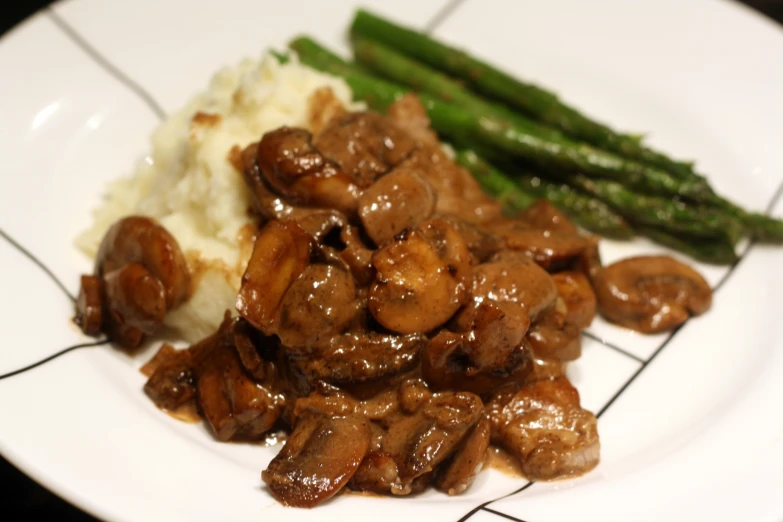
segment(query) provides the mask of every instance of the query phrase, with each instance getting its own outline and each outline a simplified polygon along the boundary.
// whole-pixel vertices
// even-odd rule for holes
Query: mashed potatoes
[[[130,177],[119,180],[110,185],[105,201],[95,213],[95,224],[78,238],[77,244],[87,254],[94,258],[104,233],[117,220],[127,215],[138,214],[156,218],[173,234],[185,252],[194,275],[194,294],[188,302],[167,315],[165,323],[192,343],[217,329],[225,309],[232,310],[245,264],[250,252],[253,220],[248,213],[251,203],[251,196],[240,174],[228,160],[229,151],[236,145],[242,147],[260,138],[262,134],[283,125],[308,127],[308,97],[319,88],[330,87],[338,100],[351,109],[361,108],[351,103],[351,91],[343,80],[316,71],[300,64],[294,59],[283,65],[269,54],[259,61],[245,60],[235,67],[222,69],[213,77],[207,90],[195,96],[184,108],[168,117],[153,133],[151,153]]]

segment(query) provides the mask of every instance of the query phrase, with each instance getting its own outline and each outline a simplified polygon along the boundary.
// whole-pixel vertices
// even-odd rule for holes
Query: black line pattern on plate
[[[45,12],[55,25],[70,39],[101,67],[112,76],[132,91],[145,103],[156,116],[161,120],[165,118],[165,112],[158,102],[143,87],[128,76],[101,54],[92,46],[72,27],[49,6]]]
[[[4,374],[0,374],[0,380],[2,380],[28,371],[38,367],[61,356],[76,350],[79,349],[104,345],[109,343],[110,339],[101,339],[101,340],[78,344],[68,347],[53,354],[45,358],[24,367]]]
[[[599,419],[609,408],[662,351],[667,347],[674,338],[688,322],[688,319],[673,331],[647,360],[642,362],[641,366],[622,386],[601,409],[595,416]],[[713,290],[713,294],[717,292],[736,270],[736,269],[752,250],[757,243],[755,241],[751,241],[727,272],[715,286]],[[521,492],[533,485],[536,481],[532,481],[527,484],[515,492],[486,503],[473,510],[457,522],[463,522],[480,509],[490,511],[486,506],[497,501]],[[765,210],[766,214],[769,215],[777,204],[783,194],[783,179],[778,186]],[[610,347],[612,346],[607,343],[602,343]]]
[[[613,350],[621,354],[638,362],[643,364],[645,360],[624,349],[607,341],[600,337],[588,331],[583,331],[581,334],[588,338],[594,340],[598,342],[604,346]]]
[[[485,507],[482,510],[512,521],[519,522],[526,522],[523,520],[504,513]]]
[[[464,0],[451,0],[439,10],[425,26],[423,30],[424,34],[428,34],[435,30],[439,25],[455,11]]]
[[[0,236],[4,239],[24,256],[32,262],[46,274],[62,291],[71,301],[75,301],[75,297],[50,269],[32,253],[4,231],[5,230],[0,229]]]

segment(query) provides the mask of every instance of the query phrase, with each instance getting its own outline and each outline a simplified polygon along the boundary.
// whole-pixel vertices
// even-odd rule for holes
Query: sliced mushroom
[[[700,274],[688,266],[668,256],[640,256],[623,260],[606,267],[595,275],[593,282],[601,314],[611,321],[643,333],[655,333],[673,328],[681,324],[692,315],[698,315],[709,309],[712,299],[712,291],[709,285]]]
[[[576,325],[568,322],[568,311],[562,299],[558,297],[557,304],[542,315],[539,319],[530,329],[527,335],[527,340],[535,357],[549,359],[558,359],[562,361],[569,361],[578,359],[581,354],[581,331]]]
[[[398,167],[379,179],[364,191],[358,202],[358,213],[367,234],[377,246],[381,246],[394,239],[395,236],[407,228],[412,228],[431,216],[435,203],[435,195],[428,183],[414,170]]]
[[[532,480],[545,480],[566,477],[581,474],[590,470],[598,464],[600,447],[597,430],[597,421],[594,415],[580,407],[578,393],[564,376],[550,380],[540,380],[527,385],[511,396],[507,395],[495,398],[488,408],[492,427],[492,439],[519,460],[526,477]]]
[[[563,266],[584,252],[590,243],[586,237],[576,233],[555,232],[545,229],[532,227],[523,221],[515,220],[500,220],[485,226],[485,230],[501,238],[505,243],[506,248],[524,253],[531,257],[534,261],[546,269],[557,269]]]
[[[349,267],[353,276],[357,283],[363,286],[370,284],[375,276],[375,270],[372,264],[372,259],[373,251],[361,240],[359,229],[351,226],[346,226],[341,229],[341,240],[345,245],[345,249],[341,251],[339,255]]]
[[[360,191],[349,176],[344,173],[335,163],[326,159],[313,144],[311,134],[303,129],[283,127],[264,134],[256,150],[256,164],[263,177],[274,190],[295,204],[318,207],[332,208],[350,216],[355,212],[356,204]],[[247,175],[253,184],[257,175],[253,171]]]
[[[523,211],[518,217],[535,228],[540,229],[547,230],[553,233],[571,235],[578,234],[578,228],[568,219],[569,218],[545,199],[539,199],[532,205]]]
[[[161,281],[143,266],[137,263],[130,263],[118,269],[105,273],[103,277],[107,306],[112,319],[120,324],[137,329],[146,334],[153,334],[162,325],[166,310],[166,300],[165,289]]]
[[[291,283],[280,302],[277,323],[274,329],[284,345],[290,348],[309,346],[322,340],[326,340],[343,332],[351,322],[356,312],[356,291],[351,275],[346,271],[334,266],[322,264],[311,264],[304,269],[297,279]]]
[[[254,326],[268,335],[274,334],[278,310],[285,294],[290,286],[308,266],[311,254],[311,237],[294,221],[270,221],[261,231],[255,241],[253,251],[242,280],[236,303],[239,314]]]
[[[139,263],[160,281],[164,289],[167,310],[173,309],[187,298],[190,292],[190,274],[183,254],[177,242],[168,231],[153,219],[139,216],[132,216],[120,220],[111,227],[102,240],[96,259],[96,275],[101,276],[132,263]]]
[[[359,414],[351,414],[341,417],[330,417],[313,415],[298,422],[281,450],[262,474],[262,478],[275,498],[283,504],[296,507],[312,507],[329,499],[345,486],[358,469],[368,450],[371,434],[368,420]]]
[[[403,334],[429,331],[445,323],[467,300],[466,281],[470,268],[470,255],[462,237],[444,220],[435,219],[423,223],[416,228],[405,232],[392,242],[377,250],[373,256],[373,265],[376,269],[376,277],[370,289],[369,300],[369,309],[375,319],[386,328]]]

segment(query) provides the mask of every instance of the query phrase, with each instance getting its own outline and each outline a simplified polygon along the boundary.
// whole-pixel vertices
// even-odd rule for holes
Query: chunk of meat
[[[412,93],[407,93],[397,100],[389,107],[388,111],[390,119],[415,139],[418,144],[426,147],[435,148],[441,145],[436,133],[430,127],[430,121],[425,108],[416,94]]]
[[[358,413],[340,417],[330,417],[313,415],[298,422],[281,450],[262,474],[262,478],[275,498],[283,504],[296,507],[312,507],[329,499],[345,486],[358,469],[368,450],[371,435],[368,420]]]
[[[142,372],[148,375],[148,379],[144,386],[144,390],[148,397],[160,408],[166,411],[174,411],[195,399],[196,390],[192,368],[192,352],[188,350],[177,350],[169,344],[164,343],[153,358],[142,368]],[[207,340],[214,343],[214,338]]]
[[[434,213],[438,215],[450,215],[468,223],[480,224],[498,220],[502,215],[502,209],[499,204],[483,192],[477,182],[469,172],[459,166],[453,161],[439,148],[428,147],[417,150],[398,167],[412,170],[418,172],[432,187],[437,197]]]
[[[411,228],[430,217],[434,208],[436,197],[429,184],[417,172],[398,167],[366,189],[359,200],[358,213],[367,234],[377,246],[381,246],[394,239],[395,236],[407,228]]]
[[[284,345],[290,348],[308,346],[342,333],[348,326],[356,313],[356,292],[352,277],[348,272],[334,266],[321,264],[311,264],[305,268],[296,280],[291,283],[280,303],[277,323],[274,328]],[[267,277],[276,277],[271,274]]]
[[[369,300],[369,309],[375,319],[386,328],[403,334],[430,331],[446,322],[467,300],[466,280],[470,269],[470,254],[461,236],[446,221],[435,219],[423,223],[415,229],[409,229],[392,242],[377,250],[373,256],[373,265],[376,269],[376,277],[370,289]]]
[[[413,493],[415,479],[429,475],[459,447],[463,439],[480,419],[483,409],[483,405],[480,398],[474,394],[463,392],[443,392],[435,394],[412,415],[404,416],[390,425],[382,440],[382,451],[393,456],[397,465],[399,478],[392,486],[391,493],[397,495],[407,495]]]
[[[486,231],[497,236],[503,240],[507,249],[525,253],[537,263],[546,269],[557,269],[564,266],[584,252],[591,242],[585,237],[577,233],[555,233],[547,229],[535,228],[524,222],[517,220],[499,220],[485,226]]]
[[[242,279],[236,303],[239,314],[254,326],[268,335],[274,334],[279,307],[290,285],[302,274],[309,263],[311,252],[311,237],[295,221],[270,221],[261,231],[255,241],[253,251]]]
[[[539,314],[553,305],[557,295],[557,289],[552,278],[548,273],[522,253],[505,251],[497,254],[488,262],[474,267],[473,272],[472,293],[473,299],[487,299],[497,302],[511,303],[519,305],[529,317],[531,321],[535,321]],[[508,307],[509,311],[514,307]]]
[[[567,314],[565,321],[581,329],[587,328],[595,317],[597,304],[595,292],[590,282],[584,273],[577,271],[566,271],[553,274],[552,278],[557,288],[558,294],[563,300],[567,309]]]
[[[492,404],[488,409],[492,426],[492,439],[519,460],[526,476],[533,480],[546,480],[581,474],[594,468],[599,462],[599,443],[596,417],[580,407],[578,393],[564,376],[551,380],[540,380],[527,385],[510,397],[506,396],[492,400],[508,400],[501,406]]]
[[[103,323],[103,295],[102,282],[99,277],[87,275],[82,275],[80,281],[80,290],[75,303],[75,314],[74,321],[79,328],[87,335],[96,336],[101,332]]]
[[[420,334],[411,334],[402,336],[372,332],[355,332],[334,336],[315,346],[309,351],[296,355],[289,351],[292,363],[306,378],[311,384],[320,380],[339,385],[364,382],[369,380],[385,378],[412,370],[418,362],[420,353],[426,343],[426,338]]]
[[[346,110],[341,101],[335,95],[333,90],[329,86],[316,89],[310,96],[308,100],[308,128],[315,134],[320,133],[327,123],[335,117],[344,115]]]
[[[480,227],[472,223],[460,220],[458,217],[449,215],[437,216],[447,221],[458,231],[465,241],[469,250],[473,257],[474,262],[481,263],[488,261],[494,255],[505,248],[503,241],[493,235],[486,232]]]
[[[668,256],[639,256],[617,262],[599,271],[593,279],[599,310],[604,317],[611,321],[643,333],[655,333],[673,328],[683,323],[692,315],[698,315],[710,308],[712,299],[712,291],[709,285],[700,274],[690,267]]]
[[[256,151],[256,163],[258,170],[252,170],[245,175],[254,185],[259,172],[274,190],[294,204],[335,209],[350,216],[355,212],[356,204],[360,191],[351,178],[333,162],[326,159],[312,143],[312,135],[304,129],[282,127],[264,135],[258,145]]]
[[[140,216],[131,216],[118,221],[108,230],[101,243],[96,259],[96,275],[102,276],[132,263],[141,265],[163,284],[167,311],[174,308],[190,295],[190,275],[186,261],[178,243],[168,231],[153,219]]]
[[[489,394],[501,385],[511,382],[524,382],[531,370],[531,353],[528,345],[522,342],[514,346],[510,343],[503,341],[504,353],[498,357],[493,357],[491,349],[476,342],[474,333],[458,333],[442,330],[428,342],[422,356],[422,374],[427,383],[437,389],[453,389],[464,390],[483,395]],[[471,357],[489,357],[492,363],[488,366],[479,366]]]
[[[399,487],[399,471],[394,457],[388,453],[380,451],[370,451],[361,463],[348,485],[352,490],[373,492],[379,494],[389,494],[394,486]]]
[[[414,139],[389,119],[374,112],[354,112],[339,115],[331,119],[314,140],[315,145],[325,157],[334,162],[349,176],[358,187],[363,188],[369,187],[377,178],[388,172],[410,154],[415,147]]]
[[[460,446],[449,460],[442,465],[435,480],[435,485],[439,490],[451,495],[457,495],[463,493],[472,483],[476,476],[481,470],[486,460],[490,441],[490,423],[488,417],[482,417],[465,438]]]
[[[161,281],[143,266],[137,263],[130,263],[110,272],[105,273],[103,278],[108,311],[113,321],[139,330],[146,334],[153,334],[162,325],[166,310],[166,302],[165,289]]]
[[[578,234],[578,229],[564,214],[545,199],[539,199],[529,207],[519,214],[518,219],[524,221],[533,227],[539,229],[547,230],[552,233],[570,235]]]
[[[372,264],[372,260],[373,250],[367,247],[360,237],[359,229],[351,226],[342,227],[340,233],[341,241],[345,244],[345,248],[338,254],[349,267],[354,278],[359,285],[366,286],[371,283],[375,275],[375,270]]]
[[[285,403],[285,397],[276,390],[275,383],[277,376],[268,374],[264,383],[255,382],[243,368],[241,360],[229,336],[223,336],[216,341],[211,349],[194,363],[194,370],[198,402],[217,439],[223,441],[234,439],[258,439],[271,428],[280,416]]]

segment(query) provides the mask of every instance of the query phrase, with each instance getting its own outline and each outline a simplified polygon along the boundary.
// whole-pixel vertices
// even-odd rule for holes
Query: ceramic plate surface
[[[282,508],[263,489],[259,474],[277,449],[215,442],[203,426],[180,423],[157,410],[142,392],[144,378],[137,370],[148,355],[132,358],[106,346],[80,349],[0,382],[0,452],[43,485],[100,518],[123,521],[359,520],[498,521],[509,518],[527,521],[783,520],[783,333],[779,304],[783,289],[783,249],[751,245],[734,268],[699,267],[717,289],[712,310],[670,335],[642,336],[596,320],[585,336],[583,357],[568,370],[587,407],[598,414],[603,458],[596,470],[576,480],[534,485],[492,470],[483,473],[467,494],[452,498],[433,491],[408,500],[343,495],[312,511]],[[80,274],[92,266],[74,247],[74,237],[87,226],[108,181],[127,174],[148,149],[150,133],[163,115],[177,109],[220,68],[306,32],[346,52],[345,32],[354,8],[352,1],[300,1],[70,0],[38,14],[0,40],[0,130],[0,290],[0,374],[6,374],[87,339],[70,324],[72,305],[67,295],[9,239],[28,249],[73,294]],[[525,78],[553,88],[572,103],[622,129],[649,131],[648,142],[679,157],[694,158],[718,191],[751,208],[783,216],[778,190],[783,178],[783,33],[772,23],[737,4],[716,0],[560,0],[488,1],[366,0],[363,5],[467,48]],[[603,244],[604,261],[662,249],[641,240],[628,244]]]

